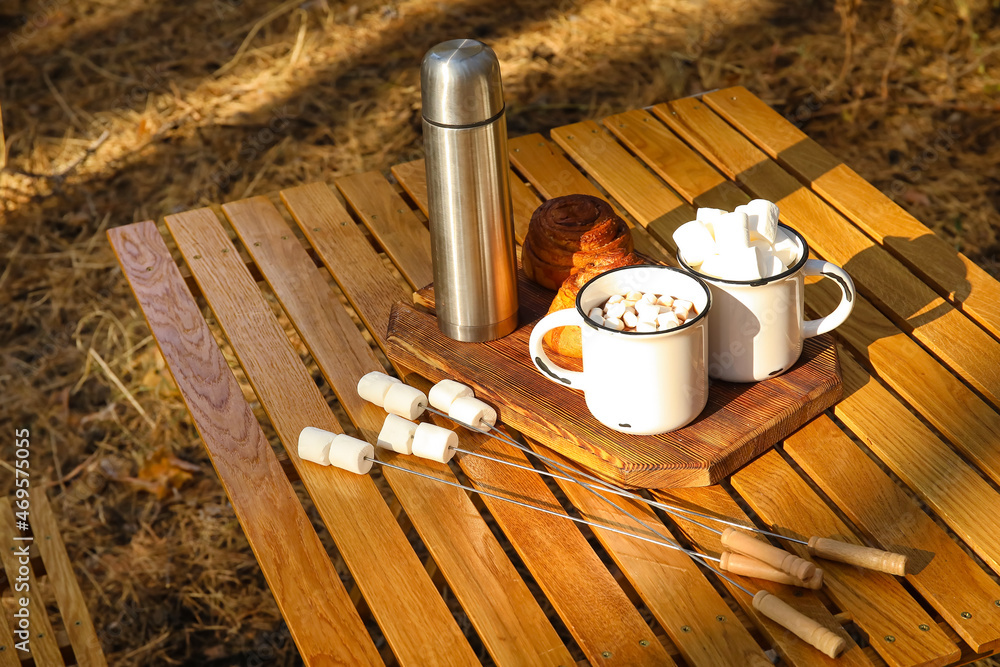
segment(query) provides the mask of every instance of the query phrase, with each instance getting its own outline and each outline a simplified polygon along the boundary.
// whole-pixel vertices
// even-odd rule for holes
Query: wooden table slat
[[[11,497],[0,499],[0,539],[2,543],[0,550],[0,560],[12,589],[18,599],[23,597],[28,599],[29,625],[30,635],[28,641],[29,654],[34,660],[36,665],[42,665],[54,667],[65,665],[59,646],[45,607],[45,600],[33,568],[29,563],[27,578],[21,577],[19,570],[28,559],[20,555],[20,548],[29,543],[15,541],[14,537],[21,533],[15,527],[15,519],[11,503],[17,501],[12,494]],[[27,585],[27,590],[14,592],[13,587],[18,580]],[[16,655],[24,653],[12,646],[3,653],[9,652]],[[6,619],[0,617],[0,622],[6,623]]]
[[[824,590],[840,608],[848,612],[857,624],[870,635],[873,647],[891,666],[917,665],[936,666],[945,665],[959,658],[961,652],[921,607],[891,575],[836,562],[811,558],[805,546],[787,542],[780,545],[787,550],[814,562],[824,569]],[[816,535],[867,546],[810,488],[777,451],[771,450],[731,477],[733,486],[772,531],[800,539]],[[885,640],[887,636],[895,637],[893,642]],[[921,625],[929,627],[925,632],[920,629]]]
[[[1000,534],[996,529],[996,517],[1000,516],[1000,495],[927,427],[892,396],[887,389],[845,352],[840,357],[846,397],[834,409],[837,416],[897,475],[927,503],[995,572],[1000,573]]]
[[[735,575],[729,575],[736,582],[752,591],[765,590],[777,596],[801,613],[813,619],[845,639],[848,647],[837,659],[830,658],[799,639],[783,627],[753,609],[751,598],[724,580],[720,580],[736,601],[783,658],[792,665],[845,667],[859,665],[872,665],[871,661],[853,641],[814,591]],[[721,486],[653,491],[653,497],[664,502],[736,521],[746,525],[753,525],[744,512]],[[681,520],[676,523],[678,529],[701,551],[709,555],[717,556],[726,549],[721,544],[718,533],[712,532],[693,523]]]
[[[304,484],[397,658],[404,664],[421,665],[431,661],[442,664],[474,664],[478,661],[371,478],[300,460],[296,444],[300,431],[308,425],[339,433],[342,429],[292,346],[215,214],[206,208],[166,217],[167,225],[217,319]],[[296,237],[288,234],[282,243],[299,244]],[[377,560],[370,557],[376,552],[382,556]]]
[[[31,491],[30,524],[47,573],[47,580],[52,589],[68,636],[78,663],[82,667],[106,667],[107,663],[90,614],[49,502],[42,487],[36,486]]]
[[[885,250],[878,246],[818,196],[786,172],[699,100],[688,99],[657,106],[652,109],[669,127],[694,146],[712,163],[755,195],[775,202],[780,207],[782,218],[806,237],[808,243],[827,259],[844,267],[852,277],[859,291],[876,304],[902,329],[916,338],[952,369],[987,397],[994,406],[1000,406],[1000,343],[945,301]]]
[[[381,470],[497,664],[504,665],[560,665],[572,658],[465,491],[385,467]],[[266,198],[258,197],[224,205],[222,209],[300,334],[343,407],[363,437],[374,444],[385,417],[385,411],[357,396],[356,383],[363,374],[384,369],[304,248],[297,243],[282,243],[281,237],[293,233],[279,212]],[[397,465],[458,482],[447,465],[379,451],[379,457]],[[417,234],[404,235],[392,228],[399,224],[421,224],[402,217],[381,231],[403,243],[418,241]],[[371,251],[372,270],[385,270],[378,257]],[[313,233],[324,234],[323,219],[314,223]],[[407,298],[407,291],[400,286],[399,299]]]
[[[864,231],[889,250],[939,293],[996,336],[1000,336],[1000,283],[966,256],[958,252],[944,240],[754,95],[741,86],[706,94],[703,98],[706,103],[748,137],[783,167],[836,207]],[[935,136],[930,142],[936,147],[941,137]],[[945,142],[954,140],[946,135]]]
[[[640,646],[640,639],[651,639],[652,633],[576,527],[566,520],[550,517],[497,500],[487,498],[483,500],[589,659],[599,663],[603,652],[610,651],[627,664],[663,664],[669,660],[660,643]],[[346,273],[347,248],[329,243],[316,248],[336,280],[347,289],[349,298],[366,321],[376,319],[375,315],[364,316],[364,310],[378,312],[400,299],[390,294],[364,292],[365,281],[376,279],[372,274],[387,272],[371,248],[350,256],[350,271],[361,271],[366,280],[357,281]],[[508,490],[546,506],[558,507],[558,503],[538,475],[472,457],[459,457],[459,464],[472,483],[488,491]],[[321,187],[306,186],[281,193],[302,228],[309,228],[316,212],[321,209]],[[461,434],[463,446],[473,449],[484,445],[491,452],[524,465],[529,465],[523,454],[492,439],[483,444],[483,437],[464,430]],[[385,339],[386,328],[370,330],[375,339]],[[440,425],[453,427],[449,421],[439,421]],[[586,588],[578,586],[581,579],[588,582]]]
[[[850,318],[836,330],[838,337],[857,355],[861,356],[892,387],[995,480],[1000,481],[1000,450],[996,446],[996,433],[1000,432],[1000,415],[944,367],[916,342],[903,333],[868,300],[859,295]],[[731,209],[751,199],[729,180],[719,182],[720,174],[703,159],[646,111],[637,110],[609,117],[603,123],[652,169],[672,186],[686,199],[700,206]],[[813,316],[831,312],[841,300],[840,288],[828,280],[806,287],[805,302]],[[664,244],[673,247],[672,239],[663,238]],[[657,228],[657,233],[673,231]]]
[[[881,548],[906,554],[909,560],[907,579],[976,652],[986,652],[1000,647],[1000,607],[995,601],[1000,599],[1000,586],[984,571],[905,493],[838,428],[830,418],[824,416],[816,419],[785,441],[784,448],[846,516]],[[968,618],[961,617],[962,611],[972,615]]]
[[[379,172],[366,172],[337,179],[336,185],[348,203],[386,252],[414,290],[422,288],[433,281],[430,238],[425,232],[423,225],[409,207]]]
[[[309,665],[378,664],[382,662],[331,561],[255,417],[154,223],[150,221],[112,229],[107,233],[118,259],[210,456],[220,480],[304,661]]]

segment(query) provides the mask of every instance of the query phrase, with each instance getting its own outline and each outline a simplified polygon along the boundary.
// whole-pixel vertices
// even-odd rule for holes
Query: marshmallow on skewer
[[[774,203],[761,199],[756,199],[743,206],[736,208],[741,209],[746,213],[750,226],[751,238],[762,238],[774,244],[779,218],[779,209]]]
[[[380,372],[370,372],[360,378],[357,387],[357,391],[360,397],[381,407],[387,392],[394,384],[402,384],[400,380]]]
[[[404,418],[413,420],[420,416],[426,408],[428,403],[427,396],[419,390],[403,383],[397,383],[390,387],[384,398],[383,407],[386,411]]]
[[[716,252],[716,242],[711,233],[702,222],[695,220],[684,224],[675,230],[672,237],[685,262],[691,265],[698,265],[708,256]]]
[[[329,458],[330,464],[341,469],[358,474],[368,474],[373,464],[371,460],[374,456],[374,447],[368,442],[343,434],[339,434],[334,437],[329,449]]]
[[[447,412],[451,405],[457,398],[474,396],[474,391],[469,387],[454,380],[446,379],[435,384],[431,389],[428,395],[430,405],[442,411]]]
[[[412,445],[412,454],[419,457],[436,461],[446,464],[454,455],[459,443],[457,434],[453,431],[428,423],[420,423],[415,430]]]
[[[325,466],[330,465],[329,451],[332,443],[337,434],[314,427],[306,427],[299,433],[297,449],[299,458]]]
[[[462,397],[453,403],[448,413],[449,418],[482,430],[488,430],[497,422],[497,413],[491,406],[481,400],[469,397]]]
[[[728,213],[713,220],[716,245],[716,252],[722,255],[727,255],[732,251],[737,251],[749,247],[750,241],[749,222],[745,213],[741,211],[736,211],[732,213]]]
[[[394,414],[388,414],[378,435],[377,445],[382,448],[391,450],[401,454],[410,455],[412,451],[412,443],[417,424]]]

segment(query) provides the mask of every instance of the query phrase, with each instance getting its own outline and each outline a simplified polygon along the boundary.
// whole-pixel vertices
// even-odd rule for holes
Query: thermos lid
[[[457,39],[443,42],[433,47],[424,55],[421,70],[422,116],[429,122],[440,125],[453,126],[469,126],[484,123],[500,113],[504,107],[500,68],[498,60],[493,50],[484,43],[470,39]]]

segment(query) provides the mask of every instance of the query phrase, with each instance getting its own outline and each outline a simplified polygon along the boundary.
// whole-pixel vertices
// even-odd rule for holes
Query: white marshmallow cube
[[[758,249],[754,247],[732,249],[724,255],[726,266],[722,278],[730,280],[748,281],[761,279],[759,256]]]
[[[604,320],[604,326],[612,329],[616,331],[622,331],[624,328],[624,323],[621,319],[617,318],[610,318],[610,317]]]
[[[691,265],[697,265],[704,261],[706,256],[716,253],[716,242],[711,233],[702,222],[695,220],[684,224],[673,233],[672,238],[685,262]]]
[[[473,396],[474,392],[471,388],[454,380],[446,379],[435,384],[429,391],[428,398],[430,405],[446,413],[454,400],[460,397]]]
[[[686,320],[695,314],[694,304],[690,301],[678,299],[674,301],[673,308],[671,313],[682,322]]]
[[[641,292],[635,291],[629,291],[625,297],[626,301],[632,301],[633,303],[638,301],[642,299],[643,295]]]
[[[624,300],[624,295],[613,295],[607,300],[606,305],[609,306],[616,303],[620,302]]]
[[[771,253],[759,255],[759,260],[760,264],[759,269],[762,278],[770,278],[784,272],[787,268],[777,256]]]
[[[331,444],[336,435],[335,433],[314,427],[306,427],[299,433],[297,449],[298,456],[302,459],[326,466],[330,464],[329,452]]]
[[[703,263],[697,268],[698,272],[711,277],[721,278],[726,269],[727,264],[722,255],[717,254],[706,257]]]
[[[640,321],[654,321],[660,310],[660,306],[655,304],[643,301],[641,301],[636,304],[636,313]]]
[[[466,425],[470,425],[483,430],[487,430],[495,424],[497,419],[497,413],[490,405],[478,399],[465,397],[454,401],[448,413],[449,417]]]
[[[670,308],[673,303],[673,298],[668,295],[663,295],[658,298],[657,303],[665,307]]]
[[[797,241],[783,230],[779,228],[777,233],[776,240],[773,246],[773,253],[787,267],[791,267],[799,261],[799,249]]]
[[[644,293],[640,301],[641,302],[651,304],[655,304],[657,299],[657,295],[651,292]]]
[[[388,412],[413,421],[422,414],[428,405],[428,400],[425,394],[419,390],[406,384],[398,383],[390,387],[384,398],[383,408]]]
[[[625,302],[620,300],[608,306],[605,312],[606,319],[621,319],[626,310]]]
[[[716,251],[721,255],[726,255],[733,251],[737,251],[749,247],[750,242],[749,227],[749,222],[745,213],[741,211],[736,211],[719,217],[714,220]]]
[[[627,327],[634,328],[638,322],[638,316],[634,310],[626,310],[622,318],[622,320]]]
[[[389,389],[395,384],[402,384],[400,380],[381,372],[370,372],[360,378],[357,387],[357,391],[360,397],[365,400],[380,406],[383,406],[385,396]]]
[[[774,203],[761,199],[756,199],[741,207],[747,215],[750,226],[751,239],[760,238],[774,244],[779,218],[779,209]]]
[[[603,324],[603,309],[594,307],[588,314],[588,317],[593,321],[599,324]]]
[[[330,464],[338,468],[357,474],[368,474],[373,464],[371,460],[374,456],[374,447],[368,442],[343,434],[339,434],[334,437],[329,449],[329,458]]]
[[[412,444],[412,454],[419,457],[436,461],[446,464],[454,455],[459,443],[458,435],[451,430],[427,423],[419,423],[416,428]]]
[[[721,209],[707,208],[699,208],[696,213],[696,220],[704,224],[709,233],[715,235],[714,222],[717,218],[727,214],[727,211]]]
[[[636,327],[636,331],[644,333],[647,332],[653,332],[657,330],[657,326],[655,321],[651,322],[645,321],[639,321]]]
[[[378,435],[376,443],[378,447],[391,450],[401,454],[408,455],[412,453],[412,439],[418,424],[394,414],[388,414]]]
[[[656,322],[658,330],[665,330],[677,327],[682,323],[681,321],[673,311],[668,311],[659,315]]]

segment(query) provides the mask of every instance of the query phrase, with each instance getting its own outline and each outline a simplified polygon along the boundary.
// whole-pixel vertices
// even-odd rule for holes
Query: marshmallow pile
[[[759,280],[779,274],[798,261],[798,246],[794,238],[778,226],[779,208],[770,201],[757,199],[730,212],[708,208],[697,209],[696,220],[684,224],[674,232],[673,239],[686,263],[692,268],[705,275],[728,280]]]
[[[692,302],[665,295],[633,291],[623,295],[612,295],[602,306],[593,308],[588,314],[589,319],[597,323],[618,331],[637,332],[665,331],[679,326],[696,313]]]
[[[428,423],[415,421],[430,405],[446,414],[454,421],[477,430],[488,430],[496,423],[497,413],[491,406],[475,398],[471,388],[451,380],[442,380],[431,389],[429,397],[419,390],[383,373],[371,371],[360,379],[357,388],[360,397],[385,409],[388,413],[376,441],[377,447],[446,464],[458,450],[458,435],[452,430]],[[306,427],[299,435],[298,452],[300,458],[322,465],[331,465],[358,474],[365,474],[371,469],[375,448],[366,441],[312,427]]]

